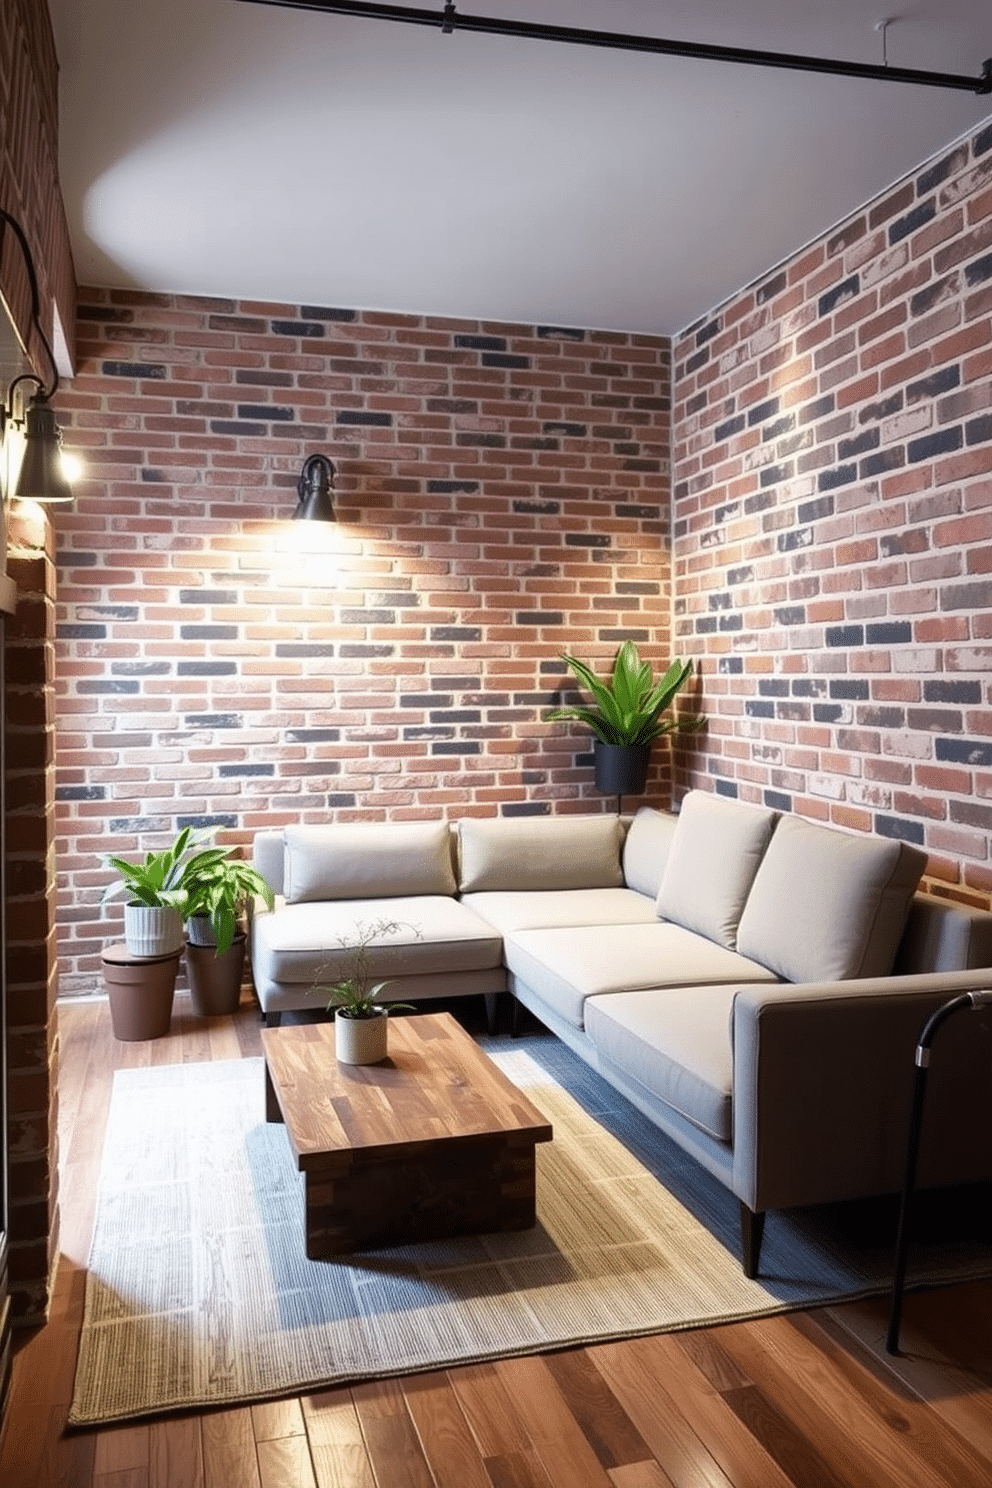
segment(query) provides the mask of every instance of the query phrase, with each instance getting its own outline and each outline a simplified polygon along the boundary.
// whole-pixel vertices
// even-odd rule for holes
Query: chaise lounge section
[[[744,1270],[757,1273],[764,1216],[767,1210],[898,1191],[902,1177],[916,1041],[927,1016],[952,994],[992,986],[992,914],[916,892],[926,858],[906,843],[843,832],[694,790],[676,815],[644,807],[630,823],[604,816],[290,828],[256,838],[255,862],[282,894],[274,913],[256,915],[252,930],[252,961],[258,995],[267,1019],[289,1007],[314,1006],[310,984],[318,966],[341,966],[341,945],[359,922],[386,919],[395,925],[375,952],[374,973],[391,978],[390,996],[404,1000],[483,992],[492,1014],[500,990],[538,1017],[726,1186],[740,1202]],[[988,1031],[978,1019],[948,1025],[935,1069],[920,1169],[920,1184],[934,1186],[992,1178]]]

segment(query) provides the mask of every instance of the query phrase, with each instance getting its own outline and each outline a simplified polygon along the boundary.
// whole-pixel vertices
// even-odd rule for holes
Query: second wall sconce
[[[314,454],[305,461],[297,483],[298,503],[293,515],[294,519],[330,522],[336,521],[333,503],[333,486],[335,467],[327,457],[321,454]]]
[[[41,378],[32,373],[26,373],[14,378],[9,387],[6,403],[0,406],[0,444],[5,437],[8,424],[22,432],[25,444],[20,468],[10,495],[17,498],[49,503],[72,500],[73,493],[62,465],[61,450],[61,434],[49,401],[59,386],[59,374],[52,349],[41,325],[37,276],[27,240],[18,222],[0,206],[0,220],[10,226],[23,253],[32,297],[32,322],[51,364],[53,379],[51,387],[46,388]],[[15,391],[19,385],[30,382],[38,388],[25,407],[23,390],[20,396],[22,411],[20,418],[15,413]]]

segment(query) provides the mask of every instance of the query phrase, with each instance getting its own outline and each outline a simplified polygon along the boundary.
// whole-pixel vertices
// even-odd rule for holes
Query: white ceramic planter
[[[168,907],[151,907],[138,902],[125,904],[125,943],[129,954],[140,957],[161,956],[181,950],[183,946],[183,922],[178,910]]]
[[[384,1010],[371,1018],[357,1019],[344,1016],[342,1010],[338,1009],[335,1014],[335,1048],[337,1061],[355,1065],[373,1064],[385,1059],[387,1054],[388,1017]]]

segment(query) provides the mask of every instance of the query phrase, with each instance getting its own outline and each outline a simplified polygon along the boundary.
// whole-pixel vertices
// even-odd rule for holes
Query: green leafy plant
[[[169,848],[147,854],[143,862],[135,863],[110,855],[104,861],[120,875],[119,881],[109,884],[103,894],[101,903],[125,892],[130,901],[153,907],[172,907],[185,916],[188,902],[188,876],[194,868],[200,856],[210,856],[217,848],[198,855],[195,848],[213,835],[214,828],[184,827]]]
[[[558,708],[548,715],[551,721],[577,720],[586,724],[603,743],[613,745],[642,746],[667,733],[693,733],[704,727],[707,720],[701,715],[663,717],[676,696],[685,685],[694,669],[692,660],[674,660],[661,678],[656,681],[650,663],[641,659],[636,643],[628,640],[618,649],[610,676],[604,679],[596,675],[588,664],[565,653],[561,658],[593,698],[593,704]]]
[[[412,1011],[412,1005],[404,1003],[384,1004],[378,1000],[381,994],[390,984],[389,980],[373,982],[372,959],[372,948],[376,941],[403,928],[402,922],[384,919],[369,922],[358,922],[354,937],[339,937],[339,946],[349,954],[346,975],[333,982],[324,984],[319,981],[315,986],[316,992],[325,997],[328,1011],[339,1009],[346,1018],[365,1019],[395,1011]]]
[[[270,911],[274,905],[274,894],[268,882],[251,864],[231,856],[228,849],[214,848],[201,853],[188,863],[183,880],[187,896],[185,917],[203,916],[208,918],[216,943],[216,954],[223,954],[232,945],[240,916],[248,902],[256,896],[260,896]]]

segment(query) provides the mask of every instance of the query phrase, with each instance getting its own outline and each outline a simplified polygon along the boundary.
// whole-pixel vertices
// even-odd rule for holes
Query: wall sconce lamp
[[[35,267],[25,235],[17,221],[0,206],[0,221],[9,225],[18,241],[24,257],[32,299],[32,321],[51,364],[53,379],[51,387],[46,389],[42,379],[30,372],[14,378],[9,387],[6,404],[0,405],[0,445],[4,440],[8,423],[22,432],[25,444],[20,468],[10,496],[49,503],[71,500],[73,493],[62,465],[61,452],[61,433],[49,402],[59,386],[59,372],[52,349],[40,322],[39,295]],[[38,388],[24,409],[24,393],[21,393],[22,413],[19,419],[15,413],[15,389],[28,381]]]
[[[336,521],[333,503],[333,485],[335,470],[333,463],[323,454],[314,454],[306,459],[297,483],[298,503],[293,515],[293,519],[329,522]]]

